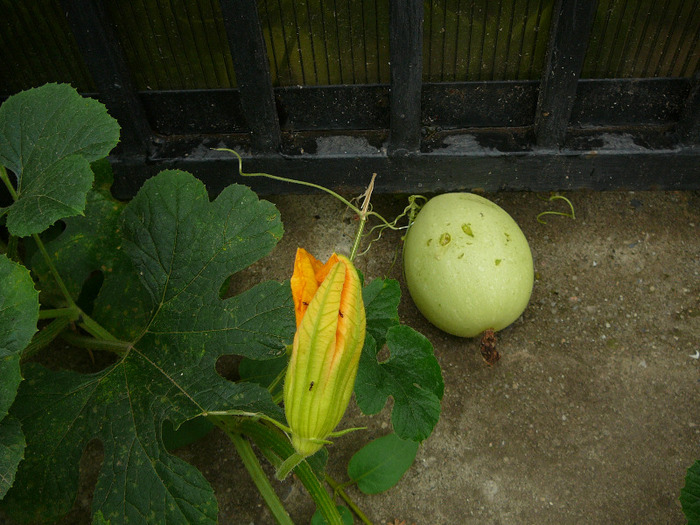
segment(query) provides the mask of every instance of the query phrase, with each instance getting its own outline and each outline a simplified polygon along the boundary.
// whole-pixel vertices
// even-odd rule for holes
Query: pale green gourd
[[[523,313],[530,299],[534,280],[533,261],[528,242],[516,222],[498,205],[482,197],[468,193],[452,193],[436,196],[425,204],[410,227],[405,240],[403,257],[405,278],[411,297],[422,314],[433,324],[445,332],[462,337],[474,337],[489,329],[497,331],[509,326]]]

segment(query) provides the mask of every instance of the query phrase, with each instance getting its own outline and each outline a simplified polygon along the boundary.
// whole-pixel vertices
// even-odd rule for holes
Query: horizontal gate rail
[[[696,75],[689,95],[686,100],[684,109],[679,120],[678,131],[679,138],[682,143],[689,144],[700,144],[700,75]]]
[[[436,131],[489,127],[531,127],[535,117],[539,86],[538,81],[495,81],[491,82],[475,82],[423,83],[420,102],[423,142]],[[572,128],[582,127],[667,126],[676,123],[683,114],[694,80],[685,78],[646,79],[584,79],[579,81],[569,123]],[[281,130],[288,133],[311,131],[353,132],[367,130],[388,130],[390,119],[390,84],[382,85],[353,85],[312,87],[283,87],[274,89]],[[138,93],[153,129],[161,135],[228,134],[248,133],[249,129],[239,89],[228,90],[144,91]],[[689,121],[698,120],[689,112]]]

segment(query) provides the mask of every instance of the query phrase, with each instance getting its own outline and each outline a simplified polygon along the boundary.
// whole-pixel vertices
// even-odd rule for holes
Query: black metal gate
[[[244,155],[246,171],[265,171],[352,190],[362,188],[376,171],[378,191],[403,192],[484,189],[700,189],[700,136],[698,78],[700,67],[700,6],[696,0],[311,0],[35,0],[28,2],[0,0],[0,96],[49,81],[66,81],[104,102],[123,128],[121,143],[113,158],[116,196],[131,197],[146,178],[165,168],[183,168],[203,179],[214,194],[232,181],[238,161],[213,147],[230,147]],[[255,179],[253,186],[262,193],[298,191],[296,187]]]

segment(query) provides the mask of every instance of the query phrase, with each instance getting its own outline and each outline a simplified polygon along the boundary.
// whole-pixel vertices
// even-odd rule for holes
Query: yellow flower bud
[[[297,327],[284,385],[284,398],[287,421],[292,433],[292,444],[300,455],[306,457],[319,450],[340,421],[346,409],[353,391],[355,378],[365,337],[366,320],[359,275],[348,258],[334,254],[325,265],[301,248],[297,252],[291,284],[295,307]]]

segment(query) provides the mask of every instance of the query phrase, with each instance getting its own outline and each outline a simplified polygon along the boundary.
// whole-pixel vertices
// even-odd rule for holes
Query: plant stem
[[[84,329],[94,337],[98,339],[109,341],[121,342],[108,331],[86,314],[81,311],[79,326]]]
[[[34,335],[29,345],[23,350],[20,361],[24,362],[50,343],[71,323],[72,319],[69,317],[61,316],[63,317],[57,317],[40,331]]]
[[[289,474],[303,461],[304,461],[305,457],[298,453],[294,452],[281,463],[278,468],[276,474],[277,479],[282,480],[286,479]]]
[[[257,457],[254,453],[248,440],[239,434],[232,432],[228,434],[244,464],[259,491],[276,520],[281,525],[293,525],[293,522],[285,509],[283,504],[275,492],[268,478],[264,472]]]
[[[2,165],[0,165],[0,178],[5,185],[14,202],[18,199],[18,195],[15,190],[15,189],[10,180],[6,168]],[[8,258],[12,260],[17,260],[18,239],[16,236],[10,235],[8,241],[5,252]]]
[[[70,308],[80,312],[80,321],[79,325],[96,338],[108,341],[119,341],[114,336],[81,310],[76,304],[71,295],[52,260],[43,242],[37,233],[32,235],[35,242],[50,270]]]
[[[5,166],[0,165],[0,178],[3,182],[7,188],[13,200],[15,201],[18,199],[18,195],[15,189],[10,180]]]
[[[259,422],[253,421],[248,418],[229,419],[235,427],[235,430],[249,436],[258,446],[276,468],[283,461],[279,458],[287,458],[293,454],[294,450],[288,439],[277,430]],[[302,461],[293,471],[297,475],[329,525],[343,525],[342,520],[334,503],[307,461]],[[224,422],[224,429],[227,433],[232,430],[225,428],[229,426]]]
[[[333,489],[335,494],[337,494],[347,503],[349,507],[357,516],[361,521],[367,525],[373,525],[371,521],[357,506],[344,491],[344,486],[339,484],[326,474],[325,476],[325,480]]]
[[[61,334],[61,337],[70,344],[78,347],[99,350],[106,350],[121,356],[125,355],[132,347],[132,344],[128,342],[118,340],[110,335],[112,339],[108,340],[78,335],[68,331]]]
[[[80,312],[81,326],[92,335],[99,339],[103,339],[109,341],[118,341],[115,337],[91,318],[80,310],[73,299],[51,258],[43,242],[38,234],[31,234],[34,240],[38,249],[39,249],[67,303],[69,308],[75,311]],[[18,195],[11,183],[5,167],[0,164],[0,177],[15,201],[18,199]]]
[[[80,315],[79,309],[68,307],[64,308],[52,309],[43,309],[39,311],[39,319],[51,319],[63,317],[68,317],[73,319],[71,320],[77,320]]]
[[[60,289],[70,308],[78,308],[60,275],[42,240],[40,238],[38,234],[32,234],[32,237],[41,253]]]
[[[366,224],[371,196],[374,188],[374,182],[376,177],[376,173],[374,173],[366,191],[363,197],[363,202],[362,209],[358,212],[359,219],[359,223],[353,244],[350,256],[349,258],[351,262],[354,261],[358,251],[365,225]]]
[[[272,393],[276,388],[283,380],[286,374],[287,369],[286,365],[282,370],[275,378],[270,384],[267,388],[270,393]]]

